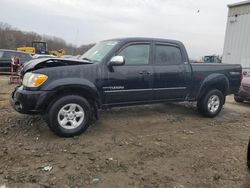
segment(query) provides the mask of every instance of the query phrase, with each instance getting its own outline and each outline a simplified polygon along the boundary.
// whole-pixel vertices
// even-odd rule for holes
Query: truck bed
[[[221,74],[225,75],[228,78],[229,82],[229,86],[230,86],[227,94],[232,94],[237,93],[241,82],[241,74],[242,74],[241,70],[242,70],[240,65],[238,64],[230,64],[216,63],[210,64],[212,63],[191,63],[192,70],[193,74],[193,82],[192,80],[193,86],[193,91],[197,91],[204,80],[204,78],[205,78],[213,73],[213,75],[215,75],[214,73]],[[195,96],[195,92],[190,95]]]

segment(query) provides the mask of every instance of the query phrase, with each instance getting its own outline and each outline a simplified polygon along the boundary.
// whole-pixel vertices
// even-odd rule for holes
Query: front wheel
[[[206,94],[197,102],[197,106],[198,110],[203,116],[208,117],[213,117],[217,116],[220,112],[223,106],[224,102],[224,97],[221,91],[216,89],[212,89],[214,90],[211,90]]]
[[[80,96],[76,95],[69,95],[67,96],[63,96],[53,103],[48,112],[47,117],[49,127],[53,132],[59,136],[66,137],[70,137],[78,135],[82,133],[88,128],[91,115],[91,110],[89,102],[84,98]]]

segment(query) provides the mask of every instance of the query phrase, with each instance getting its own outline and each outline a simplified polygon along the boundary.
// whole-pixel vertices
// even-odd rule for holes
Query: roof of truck
[[[176,40],[169,39],[157,38],[141,37],[128,37],[124,38],[120,38],[108,39],[110,40],[125,41],[129,41],[127,42],[132,41],[152,41],[163,42],[174,43],[179,44],[183,44],[180,41]]]

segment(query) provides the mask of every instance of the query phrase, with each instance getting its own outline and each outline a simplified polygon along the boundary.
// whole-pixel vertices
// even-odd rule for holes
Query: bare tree
[[[46,35],[41,36],[41,35],[34,32],[29,32],[21,31],[18,29],[14,28],[10,25],[5,23],[0,22],[0,48],[3,49],[10,49],[14,50],[19,47],[26,47],[31,46],[32,41],[42,41],[42,40],[47,42],[49,50],[58,50],[63,49],[67,52],[65,53],[68,54],[75,55],[82,54],[88,50],[89,48],[93,46],[93,44],[83,45],[79,47],[75,46],[76,45],[65,43],[67,42],[63,39],[58,37]]]

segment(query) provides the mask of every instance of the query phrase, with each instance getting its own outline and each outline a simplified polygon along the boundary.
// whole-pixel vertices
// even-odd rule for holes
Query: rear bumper
[[[43,114],[45,110],[48,103],[48,99],[55,93],[52,91],[34,91],[24,90],[22,85],[21,87],[17,87],[11,95],[10,98],[10,103],[14,109],[18,112],[25,114]]]
[[[246,100],[250,101],[250,87],[245,88],[247,87],[243,86],[241,86],[237,95],[239,97],[245,100]]]

